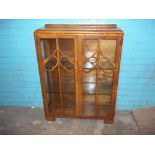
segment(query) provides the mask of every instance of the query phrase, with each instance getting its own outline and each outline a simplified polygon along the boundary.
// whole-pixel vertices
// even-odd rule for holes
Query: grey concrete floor
[[[54,121],[46,121],[44,118],[44,113],[43,109],[39,108],[24,107],[6,106],[1,106],[0,109],[0,134],[3,135],[31,135],[35,134],[44,135],[48,134],[55,135],[126,135],[149,134],[155,134],[155,108],[145,109],[139,109],[132,111],[117,111],[115,116],[115,120],[113,124],[104,124],[103,120],[78,119],[74,119],[58,118]]]

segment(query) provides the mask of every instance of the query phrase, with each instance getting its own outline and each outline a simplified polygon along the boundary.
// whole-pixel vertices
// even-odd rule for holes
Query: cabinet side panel
[[[46,93],[46,91],[45,78],[44,71],[43,62],[42,55],[40,38],[36,37],[35,38],[35,42],[37,57],[38,63],[38,67],[40,76],[40,80],[42,92],[43,102],[45,114],[45,116],[48,120],[49,111],[48,110],[48,103]]]
[[[116,99],[117,95],[118,80],[119,74],[120,65],[121,57],[122,49],[123,37],[118,37],[117,42],[116,49],[115,64],[114,76],[113,83],[112,92],[111,101],[110,114],[113,119],[115,112]]]

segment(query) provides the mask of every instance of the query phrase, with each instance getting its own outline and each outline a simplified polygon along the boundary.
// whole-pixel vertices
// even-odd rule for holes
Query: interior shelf
[[[52,114],[56,114],[63,115],[61,114],[72,115],[76,115],[76,105],[75,104],[67,103],[63,105],[63,111],[61,111],[61,108],[59,104],[50,104],[49,107],[49,112],[54,113]]]
[[[97,109],[98,111],[96,115],[94,108],[95,110],[95,105],[93,104],[83,103],[82,114],[82,116],[99,116],[103,117],[107,115],[109,113],[110,109],[110,105],[98,105]]]

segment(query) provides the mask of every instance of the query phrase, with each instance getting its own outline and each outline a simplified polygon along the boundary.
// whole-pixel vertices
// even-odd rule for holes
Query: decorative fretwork
[[[98,102],[99,86],[99,72],[101,71],[103,72],[103,76],[106,77],[111,77],[109,78],[113,77],[113,72],[115,68],[115,65],[113,61],[108,58],[109,57],[104,56],[104,50],[102,53],[101,48],[101,40],[97,40],[97,46],[94,48],[94,44],[93,46],[91,43],[91,45],[93,48],[93,49],[91,49],[87,46],[88,45],[84,46],[84,51],[90,51],[94,53],[91,56],[87,53],[89,56],[84,56],[84,60],[83,61],[84,67],[83,72],[88,73],[92,71],[92,70],[96,70],[96,78],[95,85],[96,83],[95,94],[95,112],[94,110],[96,117],[98,114]],[[87,62],[89,65],[90,63],[92,67],[88,66],[87,67]],[[86,68],[85,66],[86,65]]]
[[[59,89],[60,104],[60,108],[62,113],[64,112],[63,104],[62,93],[62,87],[61,72],[61,68],[65,70],[66,72],[70,72],[74,71],[74,68],[75,62],[74,58],[72,59],[66,55],[61,51],[59,45],[59,41],[57,37],[56,40],[56,48],[53,53],[48,56],[43,62],[44,66],[45,66],[45,70],[49,72],[53,72],[56,68],[58,72]],[[72,67],[67,68],[66,66],[61,63],[64,62],[64,58],[65,59],[67,63],[68,61],[71,66],[72,64]],[[53,65],[52,60],[56,62]]]
[[[99,41],[98,39],[97,46],[98,47],[91,49],[87,46],[83,49],[86,51],[95,51],[90,57],[86,57],[84,56],[83,64],[89,63],[94,67],[92,67],[82,70],[86,73],[88,73],[92,71],[93,70],[97,69],[97,63],[96,65],[97,58],[98,56],[98,62],[99,60],[98,66],[99,70],[102,70],[103,72],[103,76],[110,77],[114,76],[113,75],[113,71],[115,67],[115,66],[114,62],[107,57],[103,55],[103,52],[101,50],[100,45],[101,47],[100,43],[100,39]],[[105,61],[107,64],[111,66],[111,69],[108,69],[103,66],[105,64],[100,61]]]
[[[43,62],[46,67],[45,66],[45,70],[51,72],[55,70],[53,69],[55,69],[59,66],[67,72],[71,72],[74,71],[74,67],[67,68],[66,66],[62,64],[62,60],[65,59],[72,65],[74,66],[75,65],[75,61],[76,60],[72,59],[66,55],[60,50],[59,46],[58,39],[56,39],[56,48],[53,53],[49,55],[44,61],[45,62]],[[55,59],[56,63],[53,65],[48,65],[48,67],[45,65],[47,64],[53,59]]]

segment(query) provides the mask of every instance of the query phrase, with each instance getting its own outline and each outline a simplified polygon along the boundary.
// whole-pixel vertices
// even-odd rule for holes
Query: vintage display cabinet
[[[51,120],[57,117],[83,118],[102,119],[107,123],[112,123],[114,119],[117,90],[119,72],[123,38],[123,31],[117,28],[117,25],[113,24],[81,25],[68,25],[46,24],[44,28],[36,30],[34,33],[36,48],[40,77],[45,114],[46,120]]]

